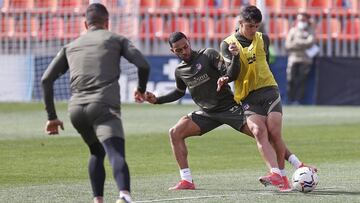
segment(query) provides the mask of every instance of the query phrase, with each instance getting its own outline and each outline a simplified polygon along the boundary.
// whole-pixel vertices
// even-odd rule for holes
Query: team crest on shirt
[[[199,70],[203,67],[202,66],[199,62],[197,65],[196,63],[196,69]]]
[[[243,104],[243,109],[244,111],[249,109],[250,108],[249,104]]]

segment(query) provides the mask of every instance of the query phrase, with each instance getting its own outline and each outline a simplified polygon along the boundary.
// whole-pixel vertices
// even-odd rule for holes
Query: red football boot
[[[174,186],[169,188],[169,190],[195,190],[195,186],[193,182],[189,182],[185,180],[182,180]]]
[[[279,187],[282,187],[284,185],[284,181],[280,175],[276,173],[272,173],[266,176],[263,176],[259,178],[260,183],[261,183],[265,186],[271,185]]]

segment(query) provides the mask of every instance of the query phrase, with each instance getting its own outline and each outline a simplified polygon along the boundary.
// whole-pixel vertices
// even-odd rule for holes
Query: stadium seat
[[[62,39],[64,35],[64,22],[62,18],[58,18],[54,16],[51,15],[46,18],[44,18],[40,20],[40,24],[38,32],[38,36],[40,40],[45,40]]]
[[[57,0],[57,9],[60,11],[72,11],[79,12],[85,4],[83,4],[82,0]]]
[[[180,0],[180,7],[183,8],[203,8],[204,4],[204,1],[194,0]]]
[[[269,36],[271,40],[278,39],[276,40],[280,39],[285,38],[289,30],[289,23],[287,19],[285,18],[271,18],[268,23],[269,23],[268,36]]]
[[[281,6],[281,11],[285,12],[288,15],[296,15],[299,11],[300,10],[305,10],[306,8],[306,0],[284,0],[282,5]]]
[[[57,5],[57,1],[55,0],[34,0],[34,7],[37,8],[43,9],[44,8],[49,9],[47,8],[56,9]]]
[[[281,5],[281,0],[265,0],[265,5],[269,13],[272,13],[280,11]]]
[[[191,38],[200,39],[204,39],[208,37],[212,38],[214,35],[214,22],[212,18],[207,18],[203,17],[201,18],[194,18],[191,24],[190,36]]]
[[[341,32],[341,25],[340,21],[336,18],[331,18],[328,20],[329,19],[324,19],[320,22],[318,24],[316,28],[316,35],[319,39],[324,40],[330,38],[338,38]]]
[[[2,5],[1,11],[3,12],[7,12],[9,11],[13,12],[20,11],[24,11],[30,9],[32,9],[34,6],[34,1],[32,0],[3,0]]]
[[[156,0],[140,0],[140,11],[143,13],[154,12],[156,8]]]
[[[182,11],[183,10],[188,13],[192,13],[193,11],[197,12],[201,12],[200,13],[205,11],[204,5],[204,1],[203,0],[199,1],[200,0],[180,0],[180,2],[179,9],[180,7]]]
[[[141,39],[150,38],[148,39],[161,38],[163,37],[164,25],[164,21],[162,17],[154,17],[155,16],[146,19],[142,19],[141,23],[140,21],[140,31],[139,35]]]
[[[284,0],[283,7],[285,9],[305,9],[306,7],[306,0]]]
[[[28,37],[32,38],[36,36],[37,32],[36,31],[37,27],[38,27],[36,19],[33,17],[32,16],[29,20],[24,14],[22,17],[19,17],[15,19],[13,17],[14,28],[12,33],[10,33],[10,37],[18,39],[28,39]]]
[[[0,37],[2,38],[6,38],[10,36],[14,33],[14,18],[12,17],[7,17],[6,19],[4,15],[1,19],[1,26]]]
[[[351,40],[359,40],[360,38],[360,19],[357,18],[352,20],[350,19],[348,19],[344,26],[343,33],[341,33],[341,37],[342,39]]]
[[[169,0],[158,0],[157,5],[159,8],[175,8],[173,7],[177,8],[178,5],[176,5],[177,3],[177,1]]]
[[[189,35],[189,22],[188,18],[184,17],[171,17],[173,18],[169,18],[167,22],[165,23],[164,32],[164,37],[168,37],[170,33],[177,31],[181,31],[182,32],[186,35]]]
[[[215,20],[215,29],[214,38],[219,39],[223,39],[227,36],[235,31],[236,24],[237,22],[237,18],[235,17],[228,17],[226,18],[217,20],[216,22]]]
[[[62,37],[66,39],[72,39],[76,38],[81,35],[80,34],[86,30],[84,24],[85,18],[83,17],[79,17],[72,16],[68,17],[65,17],[62,19],[63,23],[62,22],[63,28],[60,29],[63,30],[63,35]]]
[[[326,0],[327,1],[321,0],[309,0],[308,3],[307,7],[309,12],[315,14],[328,13],[329,11],[332,7],[332,1]]]

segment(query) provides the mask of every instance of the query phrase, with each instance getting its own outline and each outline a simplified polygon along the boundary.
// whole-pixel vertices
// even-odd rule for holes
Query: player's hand
[[[227,84],[229,80],[229,77],[225,76],[221,77],[220,77],[217,82],[217,91],[219,92],[224,84]]]
[[[143,103],[145,100],[145,93],[142,93],[136,89],[135,88],[134,95],[135,102],[139,103]]]
[[[155,95],[154,94],[150,92],[146,92],[145,95],[146,95],[145,98],[147,102],[148,100],[148,102],[153,104],[156,103],[157,99]]]
[[[46,124],[45,131],[47,134],[52,135],[59,134],[59,130],[58,127],[60,127],[63,131],[64,129],[63,122],[61,120],[55,119],[53,120],[48,120]]]
[[[235,45],[237,44],[233,42],[232,44],[231,42],[228,48],[228,50],[233,54],[231,55],[237,56],[239,53],[239,48]]]

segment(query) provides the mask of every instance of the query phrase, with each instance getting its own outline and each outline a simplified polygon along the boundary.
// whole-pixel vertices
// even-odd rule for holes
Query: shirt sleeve
[[[269,65],[270,57],[269,48],[270,44],[270,40],[268,36],[269,35],[263,34],[264,48],[264,50],[266,54],[266,60]]]
[[[185,92],[187,87],[183,80],[177,75],[177,71],[175,71],[175,77],[176,85],[176,89],[172,91],[165,95],[158,97],[157,100],[156,104],[170,103],[171,102],[175,101],[179,99],[185,95]]]
[[[229,78],[229,82],[236,80],[240,72],[241,66],[240,59],[239,55],[233,56],[233,55],[229,50],[229,45],[227,42],[223,41],[222,41],[220,46],[221,54],[222,55],[226,65],[227,69],[225,76],[226,76]]]
[[[146,91],[146,86],[148,81],[150,70],[150,66],[149,64],[141,52],[135,47],[131,41],[125,38],[124,38],[122,42],[122,52],[121,54],[131,63],[135,65],[138,69],[138,79],[139,77],[138,86],[138,90],[143,93]]]
[[[44,73],[41,79],[45,108],[47,112],[48,116],[48,120],[53,120],[57,118],[54,102],[54,94],[53,85],[56,79],[57,79],[66,72],[69,68],[68,63],[65,52],[65,48],[62,48],[56,56],[52,61]]]

